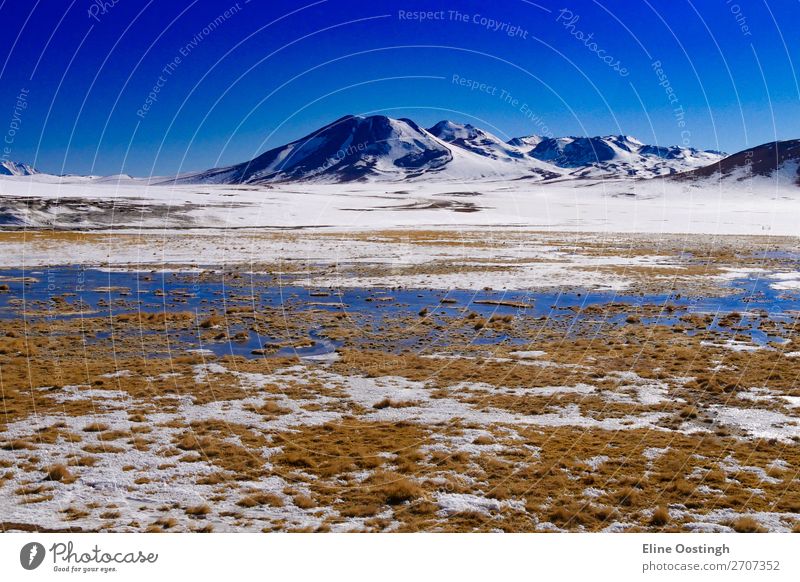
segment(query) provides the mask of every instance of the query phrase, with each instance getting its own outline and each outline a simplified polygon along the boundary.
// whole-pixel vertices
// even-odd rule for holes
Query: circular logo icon
[[[40,566],[45,557],[45,549],[43,545],[37,542],[30,542],[23,546],[20,552],[20,562],[23,568],[27,570],[33,570]]]

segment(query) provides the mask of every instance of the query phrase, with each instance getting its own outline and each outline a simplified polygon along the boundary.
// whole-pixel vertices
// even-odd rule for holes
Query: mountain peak
[[[476,130],[474,126],[470,124],[462,124],[447,120],[441,120],[426,131],[442,140],[450,142],[459,139],[471,139],[475,138],[480,130]]]
[[[650,177],[692,170],[718,161],[721,156],[712,152],[699,152],[690,148],[649,146],[628,135],[554,137],[534,136],[519,137],[506,141],[470,123],[442,120],[426,130],[409,118],[396,119],[383,115],[356,115],[348,114],[300,139],[270,150],[247,162],[224,168],[218,168],[179,178],[181,182],[263,183],[295,181],[341,182],[372,180],[440,179],[517,179],[544,180],[570,178]]]
[[[38,174],[38,170],[31,165],[19,162],[15,162],[10,160],[3,160],[0,164],[0,175],[13,176],[26,176]]]

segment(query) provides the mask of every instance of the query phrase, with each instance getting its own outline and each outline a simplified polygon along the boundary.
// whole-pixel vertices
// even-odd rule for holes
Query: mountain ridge
[[[720,152],[684,148],[647,145],[629,136],[564,137],[524,136],[504,140],[472,124],[443,120],[425,130],[409,118],[395,119],[380,115],[365,116],[347,115],[299,139],[269,150],[246,162],[176,177],[177,182],[223,183],[340,182],[375,180],[458,179],[526,179],[541,181],[563,178],[650,177],[673,174],[701,167],[720,160]]]
[[[629,135],[581,136],[554,137],[531,135],[504,140],[472,124],[443,120],[426,129],[407,117],[396,119],[381,115],[362,116],[346,115],[305,136],[267,151],[242,163],[169,177],[132,178],[126,175],[108,177],[90,176],[54,176],[40,172],[28,164],[6,161],[0,162],[0,176],[33,176],[41,180],[65,178],[81,181],[125,181],[155,184],[262,184],[302,182],[317,183],[488,180],[526,180],[538,182],[590,179],[644,179],[657,177],[699,181],[715,178],[740,181],[750,177],[784,176],[800,187],[800,139],[769,142],[728,156],[722,152],[675,146],[648,145]]]

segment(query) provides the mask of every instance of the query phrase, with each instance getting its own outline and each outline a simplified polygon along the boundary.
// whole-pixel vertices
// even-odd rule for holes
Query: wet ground
[[[182,261],[157,267],[117,263],[0,269],[0,530],[177,531],[798,531],[800,504],[800,289],[797,285],[798,255],[791,241],[744,239],[707,246],[702,239],[604,241],[524,235],[485,242],[479,235],[409,232],[377,234],[297,236],[286,261],[206,265]],[[39,236],[35,245],[79,245],[88,255],[125,238]],[[172,252],[209,255],[193,246],[220,243],[200,238],[170,240]],[[313,254],[347,248],[351,261],[323,262]],[[288,243],[283,235],[261,241],[273,250]]]
[[[359,330],[359,340],[372,341],[382,334],[382,325],[400,319],[420,317],[435,325],[469,313],[481,318],[545,319],[577,334],[590,335],[593,329],[599,334],[610,327],[636,324],[678,326],[687,315],[711,316],[705,330],[740,341],[745,339],[757,346],[787,341],[782,327],[792,324],[800,308],[800,291],[776,290],[769,273],[760,273],[727,281],[728,294],[705,296],[671,294],[630,294],[583,289],[529,292],[488,290],[373,288],[309,288],[299,284],[308,274],[278,274],[197,270],[188,272],[103,270],[66,266],[32,270],[0,269],[0,318],[11,319],[24,318],[30,322],[92,317],[112,317],[124,313],[154,314],[172,311],[189,311],[196,314],[200,325],[203,313],[212,311],[223,315],[226,311],[269,313],[274,317],[322,311],[344,315],[351,326]],[[333,353],[342,343],[328,339],[311,317],[306,332],[307,346],[286,347],[280,329],[265,335],[225,320],[223,337],[208,338],[199,327],[195,333],[181,333],[179,340],[188,349],[205,350],[218,356],[317,356]],[[437,328],[421,337],[415,329],[393,351],[416,346],[418,350],[451,350],[446,329]],[[508,331],[473,338],[476,344],[525,344],[529,336]],[[109,339],[108,334],[86,339],[90,343]]]

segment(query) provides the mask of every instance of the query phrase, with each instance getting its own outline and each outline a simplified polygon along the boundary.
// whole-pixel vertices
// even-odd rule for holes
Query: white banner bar
[[[448,580],[469,581],[539,579],[634,580],[799,580],[798,556],[800,537],[790,534],[385,534],[0,534],[0,569],[4,580],[98,579],[119,581],[156,579],[193,580],[246,580],[255,575],[267,580],[383,581],[388,580]]]

